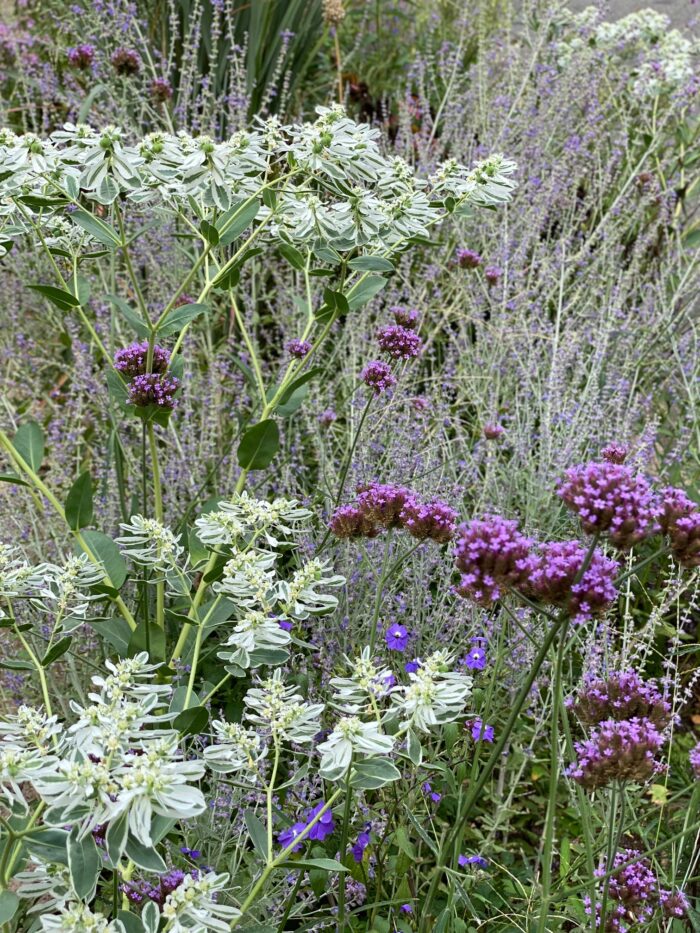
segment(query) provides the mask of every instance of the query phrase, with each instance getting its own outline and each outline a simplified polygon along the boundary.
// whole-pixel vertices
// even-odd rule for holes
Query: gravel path
[[[606,18],[613,20],[621,18],[633,12],[650,7],[669,16],[675,27],[688,26],[692,20],[696,20],[695,29],[700,35],[700,3],[695,0],[647,0],[609,0],[606,6],[607,10]],[[592,4],[591,0],[569,0],[568,5],[572,10],[579,11]]]

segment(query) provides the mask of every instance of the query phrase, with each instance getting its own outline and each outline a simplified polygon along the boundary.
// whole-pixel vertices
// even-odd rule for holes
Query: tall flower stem
[[[158,522],[163,523],[164,517],[161,480],[156,439],[153,424],[149,421],[147,425],[147,430],[152,472],[155,516]],[[164,628],[165,622],[165,579],[160,575],[156,583],[156,623],[160,628]]]
[[[343,862],[346,854],[350,816],[350,811],[352,800],[352,791],[350,783],[350,777],[352,765],[352,759],[348,767],[345,787],[346,795],[341,831],[340,850],[339,860]],[[338,903],[338,932],[342,933],[343,928],[345,921],[345,879],[343,874],[339,878]]]
[[[614,782],[611,789],[610,804],[608,819],[608,836],[606,854],[606,873],[611,871],[613,867],[618,841],[622,826],[619,833],[616,828],[619,794],[620,789],[618,783]],[[604,881],[600,912],[600,928],[605,930],[605,921],[609,889],[610,875],[607,875]],[[595,902],[591,906],[595,912]]]
[[[370,623],[369,641],[370,655],[374,650],[377,633],[377,624],[381,607],[384,588],[390,572],[388,567],[392,538],[391,529],[387,534],[385,544],[380,577],[377,586],[373,611]]]
[[[559,770],[559,733],[560,703],[562,688],[562,671],[567,640],[568,618],[558,635],[559,641],[555,664],[550,731],[550,772],[549,791],[542,859],[542,901],[537,929],[538,933],[546,933],[550,899],[553,855]]]

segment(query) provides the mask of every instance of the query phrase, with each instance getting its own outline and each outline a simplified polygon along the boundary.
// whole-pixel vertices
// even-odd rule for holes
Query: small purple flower
[[[474,865],[484,869],[488,867],[488,861],[479,855],[467,856],[460,854],[458,858],[458,863],[460,867],[464,868],[470,865]]]
[[[425,794],[430,797],[433,803],[437,804],[442,800],[442,795],[437,792],[432,790],[432,786],[429,782],[425,782],[422,787]]]
[[[409,635],[407,629],[403,626],[399,624],[392,624],[386,632],[385,639],[388,648],[395,651],[404,652],[407,646]]]
[[[483,263],[482,257],[475,251],[464,247],[457,247],[455,251],[455,262],[462,268],[476,268]]]
[[[381,350],[396,360],[408,360],[418,356],[422,348],[422,340],[414,330],[398,325],[387,325],[379,330],[377,334],[377,340]]]
[[[463,662],[466,667],[473,670],[483,670],[486,665],[486,651],[482,648],[477,646],[473,646],[465,657]]]
[[[86,70],[90,68],[94,60],[96,50],[93,45],[85,43],[72,47],[67,50],[67,59],[72,66],[81,70]]]
[[[503,270],[498,266],[492,265],[494,266],[488,266],[484,271],[485,278],[489,286],[495,286],[499,281],[503,274]]]
[[[285,619],[277,619],[279,627],[285,631],[290,632],[293,628],[293,624],[291,620]]]
[[[336,412],[332,409],[328,408],[321,412],[318,417],[319,424],[323,427],[327,428],[337,420],[337,416]]]
[[[413,913],[413,909],[411,905],[407,903],[402,905],[401,905],[400,909],[403,913],[407,914],[411,914]]]
[[[313,347],[309,342],[299,339],[294,339],[289,341],[288,341],[285,347],[290,356],[300,360],[307,356]]]
[[[413,660],[405,663],[404,668],[406,673],[415,673],[419,670],[421,665],[419,659]]]
[[[361,863],[363,859],[365,849],[369,846],[371,839],[369,832],[361,832],[358,836],[356,841],[352,847],[352,852],[353,858],[356,863]]]
[[[700,780],[700,742],[689,752],[689,762],[696,778],[696,779]]]
[[[484,741],[492,743],[494,740],[494,728],[491,726],[483,723],[481,719],[477,717],[471,724],[471,734],[474,741]]]
[[[613,442],[602,449],[601,453],[603,460],[612,463],[619,464],[623,464],[629,452],[628,448],[626,446]]]
[[[373,390],[376,396],[396,385],[397,380],[388,364],[382,361],[372,361],[362,371],[361,378],[366,385]]]
[[[281,831],[277,836],[279,844],[286,849],[290,844],[296,840],[305,828],[307,823],[297,822],[291,826]],[[303,840],[293,847],[292,852],[302,851]]]
[[[327,809],[323,814],[318,822],[313,826],[308,835],[309,839],[315,841],[323,841],[335,831],[335,825],[331,809]],[[307,825],[314,819],[325,806],[325,802],[323,800],[308,812],[307,821]]]
[[[488,423],[483,426],[483,436],[488,440],[498,440],[505,432],[503,426],[497,423]]]
[[[129,400],[135,407],[146,407],[153,405],[164,410],[172,410],[176,405],[175,395],[180,386],[179,380],[173,377],[151,373],[135,376],[127,388]]]

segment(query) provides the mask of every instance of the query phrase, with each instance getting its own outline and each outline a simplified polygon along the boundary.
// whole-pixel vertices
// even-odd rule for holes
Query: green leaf
[[[364,789],[377,789],[400,778],[400,772],[390,760],[378,757],[365,759],[354,764],[350,779],[350,783],[352,787]]]
[[[26,486],[29,487],[30,483],[24,480],[15,474],[2,474],[0,477],[0,482],[2,482],[14,485]]]
[[[132,328],[138,337],[145,338],[150,335],[150,327],[142,320],[140,316],[129,304],[129,303],[120,297],[109,293],[106,297],[110,302],[122,315]]]
[[[6,889],[0,893],[0,924],[8,923],[12,918],[18,909],[20,901],[18,895],[11,891]]]
[[[264,825],[251,809],[244,812],[244,818],[246,826],[254,847],[258,853],[266,860],[268,856],[268,847],[267,832]]]
[[[305,259],[300,251],[290,244],[286,243],[281,243],[278,248],[284,259],[294,268],[301,271],[305,268]]]
[[[159,873],[163,873],[167,870],[167,866],[161,857],[154,848],[145,846],[140,842],[131,834],[129,834],[125,848],[125,852],[127,857],[142,869]]]
[[[279,867],[291,869],[308,870],[314,869],[331,872],[347,872],[350,870],[337,860],[328,858],[315,858],[311,859],[290,860],[281,863]]]
[[[144,933],[144,927],[139,917],[129,911],[123,910],[118,910],[117,919],[121,922],[126,932],[127,933]],[[157,930],[157,923],[154,929]]]
[[[399,825],[394,834],[394,840],[399,849],[413,860],[417,859],[417,853],[409,838],[405,826]]]
[[[216,227],[205,220],[202,220],[200,226],[200,230],[202,234],[211,246],[216,246],[219,244],[220,238],[219,232]]]
[[[338,292],[328,288],[325,288],[323,293],[324,299],[324,303],[330,308],[334,310],[339,314],[347,314],[350,309],[347,297],[342,292]]]
[[[23,840],[30,855],[47,862],[56,862],[64,865],[68,865],[67,844],[69,832],[59,829],[41,829],[33,831],[25,836]]]
[[[173,726],[182,735],[198,734],[204,731],[209,721],[209,714],[206,708],[202,706],[196,706],[182,711],[173,721]]]
[[[91,620],[89,622],[90,626],[100,635],[103,640],[114,648],[120,657],[129,657],[128,648],[131,635],[131,630],[127,622],[122,618],[114,617],[109,619]]]
[[[128,828],[129,824],[128,813],[124,813],[118,819],[111,822],[108,827],[105,839],[106,848],[111,864],[116,867],[119,863],[126,846],[128,835]]]
[[[348,297],[349,306],[351,310],[355,310],[365,305],[386,286],[387,279],[381,276],[375,275],[369,275],[367,278],[358,283],[358,285],[349,292]]]
[[[147,651],[152,662],[165,660],[166,643],[165,632],[153,620],[145,619],[138,623],[137,627],[131,634],[128,646],[128,656],[132,657],[143,651]]]
[[[119,590],[127,578],[127,565],[116,543],[109,537],[103,533],[95,530],[88,530],[81,533],[81,537],[85,544],[89,548],[92,555],[100,560],[103,566],[111,584],[115,589]],[[79,554],[83,550],[78,543],[76,549]]]
[[[49,285],[28,285],[29,288],[38,292],[59,308],[60,310],[67,311],[80,305],[79,299],[74,295],[68,292]]]
[[[44,432],[36,422],[30,421],[20,426],[15,435],[12,442],[16,451],[35,473],[39,470],[44,456]]]
[[[0,668],[14,670],[32,670],[33,666],[30,662],[5,658],[5,659],[0,660]]]
[[[157,332],[161,337],[180,332],[185,326],[190,323],[202,314],[208,311],[208,307],[203,304],[194,303],[180,306],[171,311],[162,325],[158,327]]]
[[[285,402],[279,402],[276,411],[281,417],[289,417],[295,413],[301,406],[309,394],[309,389],[308,385],[302,385],[289,396]]]
[[[237,205],[226,212],[219,220],[216,225],[219,233],[219,241],[220,245],[229,245],[249,226],[256,216],[260,208],[259,202],[254,201],[244,206]]]
[[[240,441],[237,452],[238,463],[243,469],[250,470],[265,469],[271,462],[278,450],[280,445],[279,429],[275,421],[271,419],[265,419],[247,430]]]
[[[72,642],[72,636],[68,635],[63,637],[46,652],[40,663],[43,668],[46,668],[68,651]]]
[[[111,226],[82,208],[79,208],[67,215],[71,221],[80,227],[93,237],[99,242],[111,249],[113,249],[121,245],[121,241],[118,234]]]
[[[409,729],[407,736],[407,753],[410,760],[416,766],[420,766],[422,759],[422,749],[420,741],[415,733],[412,729]]]
[[[73,889],[80,900],[90,901],[94,896],[98,878],[101,869],[102,861],[91,833],[82,839],[78,838],[80,826],[74,826],[70,833],[67,846],[68,858],[68,865]]]
[[[396,270],[392,262],[385,258],[373,256],[363,256],[349,260],[348,265],[352,270],[367,272],[382,272],[391,273]]]
[[[93,522],[93,500],[92,481],[89,471],[85,471],[76,479],[68,493],[65,505],[65,516],[70,530],[77,531]]]

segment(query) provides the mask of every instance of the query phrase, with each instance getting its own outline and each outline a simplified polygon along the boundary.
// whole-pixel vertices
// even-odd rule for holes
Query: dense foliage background
[[[2,208],[1,425],[7,439],[0,486],[0,537],[32,564],[59,561],[75,547],[70,532],[88,528],[115,539],[134,514],[159,514],[188,549],[195,593],[202,580],[195,520],[245,487],[252,497],[297,499],[312,514],[298,543],[299,555],[326,558],[343,582],[330,615],[299,617],[294,651],[280,669],[309,703],[328,701],[332,683],[369,642],[395,681],[408,676],[406,665],[444,649],[453,667],[474,680],[467,711],[424,740],[423,757],[401,758],[401,783],[349,792],[333,806],[333,832],[312,834],[303,858],[340,860],[349,869],[277,866],[240,924],[249,930],[584,930],[596,922],[584,899],[593,893],[606,929],[700,929],[698,773],[688,760],[700,737],[698,561],[674,561],[659,535],[643,534],[630,550],[593,540],[620,563],[617,593],[605,615],[593,614],[547,643],[548,621],[531,599],[478,600],[456,592],[455,544],[394,533],[329,534],[331,516],[372,482],[407,488],[423,502],[441,501],[465,522],[495,514],[518,520],[522,532],[541,541],[590,540],[556,491],[566,469],[593,460],[612,442],[626,449],[625,468],[660,490],[673,485],[700,501],[698,81],[693,43],[650,13],[611,28],[600,10],[574,16],[553,2],[378,0],[258,0],[244,5],[230,0],[46,0],[21,4],[0,28],[1,121],[14,133],[44,139],[67,124],[116,125],[134,150],[171,132],[220,142],[265,120],[266,130],[316,118],[316,108],[340,101],[352,119],[375,130],[384,157],[400,156],[422,180],[449,158],[468,166],[497,152],[518,164],[510,201],[462,210],[443,197],[439,222],[391,257],[384,286],[360,306],[343,305],[347,260],[311,263],[282,236],[243,259],[235,277],[206,294],[206,311],[157,339],[178,357],[180,393],[171,415],[147,423],[117,401],[111,358],[135,340],[148,339],[133,309],[155,322],[172,299],[189,308],[217,274],[207,259],[189,273],[200,252],[218,249],[222,268],[231,256],[214,226],[227,207],[214,203],[202,227],[120,196],[97,204],[78,190],[69,210],[86,210],[121,235],[119,249],[98,240],[77,268],[63,242],[18,237],[13,212]],[[32,619],[29,599],[3,628],[0,679],[3,715],[49,700],[60,720],[72,723],[105,659],[147,648],[153,660],[167,660],[148,640],[120,643],[108,634],[116,597],[103,591],[97,620],[62,633],[54,609]],[[570,708],[589,682],[617,670],[654,681],[670,710],[659,758],[667,769],[590,789],[565,772],[590,725]],[[224,777],[203,781],[207,810],[168,829],[158,844],[168,872],[227,872],[218,903],[242,906],[259,879],[260,840],[245,813],[273,814],[264,791]],[[157,678],[174,690],[186,688],[194,662],[205,720],[178,724],[185,760],[213,742],[209,717],[239,722],[250,675],[225,677],[218,652],[229,633],[217,628]],[[93,928],[44,925],[12,876],[48,855],[24,848],[8,808],[0,880],[12,897],[0,903],[7,930]],[[334,785],[293,759],[274,798],[274,838],[308,816]],[[395,321],[414,311],[421,352],[385,356],[377,332]],[[126,908],[135,859],[125,873],[103,866],[95,909]],[[278,439],[268,461],[240,458],[241,440],[259,420],[274,420]],[[116,589],[138,619],[161,610],[138,568]],[[293,398],[275,395],[303,338],[313,344],[313,376],[294,386]],[[163,630],[170,659],[187,617],[169,590]],[[373,393],[366,366],[388,358],[395,385]],[[666,910],[658,891],[681,890],[687,900],[678,916]],[[47,215],[68,207],[25,201],[39,231]],[[605,872],[615,860],[643,866],[631,881]],[[33,285],[61,284],[76,297],[67,303]],[[150,899],[145,887],[130,902],[134,918]],[[282,566],[291,574],[297,549],[282,548]],[[29,450],[31,477],[11,455]],[[181,929],[220,929],[189,918]],[[161,503],[152,486],[155,448]],[[158,884],[142,863],[135,872]],[[89,505],[74,519],[77,497]]]

